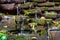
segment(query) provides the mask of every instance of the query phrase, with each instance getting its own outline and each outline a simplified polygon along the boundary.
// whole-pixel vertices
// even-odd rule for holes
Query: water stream
[[[24,18],[22,16],[22,20],[21,29],[21,34],[23,34],[23,30],[24,22]]]
[[[48,24],[47,29],[47,40],[50,40],[49,35],[49,31],[50,25],[49,27],[49,22],[47,22],[47,26]]]
[[[24,5],[26,2],[26,0],[24,0]]]
[[[12,0],[7,0],[7,2],[10,2]]]
[[[17,5],[17,16],[19,14],[19,10]]]

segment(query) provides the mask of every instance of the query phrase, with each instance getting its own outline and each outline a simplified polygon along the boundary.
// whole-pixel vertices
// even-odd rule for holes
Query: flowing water
[[[7,2],[10,2],[12,0],[7,0]]]
[[[17,5],[17,16],[19,14],[19,10]]]
[[[24,5],[26,2],[26,0],[24,0]]]

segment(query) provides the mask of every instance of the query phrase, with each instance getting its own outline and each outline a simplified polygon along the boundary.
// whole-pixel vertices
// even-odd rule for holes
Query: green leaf
[[[45,23],[45,17],[41,17],[39,20],[39,24],[44,25]]]
[[[41,30],[41,35],[45,35],[46,34],[46,30]]]
[[[34,26],[37,27],[39,25],[36,23],[34,23]]]
[[[25,13],[24,15],[28,15],[31,13],[29,10],[24,10],[24,14]]]
[[[46,21],[51,23],[52,21],[52,19],[46,19]]]

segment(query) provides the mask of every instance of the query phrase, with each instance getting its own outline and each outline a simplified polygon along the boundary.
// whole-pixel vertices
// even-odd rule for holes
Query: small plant
[[[39,25],[35,22],[34,25],[36,27]]]
[[[24,14],[25,13],[24,15],[28,15],[31,13],[29,10],[24,10]]]
[[[47,22],[51,23],[52,21],[52,19],[46,19],[46,23]]]
[[[5,30],[1,30],[3,31],[0,31],[0,40],[7,40],[7,35]]]
[[[29,10],[24,10],[24,14],[25,13],[24,15],[27,15],[31,14],[35,12],[35,9],[31,9]]]
[[[57,28],[60,29],[60,21],[58,21],[58,23]]]
[[[37,33],[40,35],[45,35],[46,34],[46,30],[41,30],[41,31]]]
[[[59,27],[59,22],[53,21],[53,23],[51,23],[51,26],[54,27]]]
[[[38,22],[39,22],[40,25],[44,25],[45,23],[45,17],[41,17]]]
[[[37,27],[37,23],[32,23],[32,30],[36,31],[34,30],[36,30],[35,27]]]
[[[56,16],[57,14],[58,13],[52,12],[45,11],[45,15],[52,16]]]
[[[30,26],[33,31],[35,31],[37,26],[38,26],[38,23],[34,22],[32,22],[28,24],[30,25]]]

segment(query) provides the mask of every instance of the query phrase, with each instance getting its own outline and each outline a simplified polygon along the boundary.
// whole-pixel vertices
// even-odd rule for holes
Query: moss
[[[56,4],[52,2],[45,2],[47,3],[43,3],[40,5],[45,6],[54,6]]]
[[[45,15],[52,16],[56,16],[57,14],[58,13],[52,12],[45,11]]]
[[[25,36],[16,36],[15,35],[14,40],[25,40],[27,39],[23,37]]]
[[[24,10],[24,14],[25,13],[24,15],[27,15],[31,14],[35,12],[35,9],[31,9],[29,10]]]
[[[24,14],[25,13],[24,15],[28,15],[31,13],[30,10],[24,10]]]
[[[43,2],[47,0],[34,0],[32,1],[39,2]]]
[[[21,6],[27,7],[32,4],[34,4],[34,2],[28,2],[24,4],[21,4]]]
[[[60,5],[60,2],[55,2],[56,5]]]
[[[52,19],[47,19],[45,20],[51,23],[52,21]]]
[[[46,30],[40,30],[42,31],[38,32],[38,34],[43,35],[45,35],[46,34]]]
[[[38,22],[39,22],[40,25],[44,25],[45,23],[45,16],[44,18],[42,17],[41,17]]]

